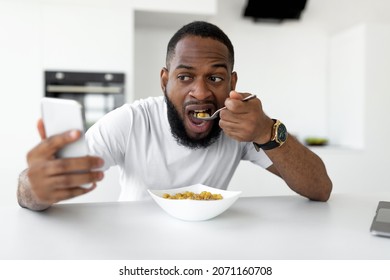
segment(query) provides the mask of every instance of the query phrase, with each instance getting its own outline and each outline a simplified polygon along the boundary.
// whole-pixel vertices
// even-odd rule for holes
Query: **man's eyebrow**
[[[221,68],[221,67],[226,69],[227,71],[228,69],[228,68],[227,64],[223,63],[219,63],[221,64],[216,64],[212,65],[212,67],[217,68]]]
[[[179,64],[175,69],[184,69],[191,70],[195,69],[194,67],[187,65],[183,64]],[[217,64],[213,64],[212,67],[215,68],[226,68],[224,69],[228,70],[228,68],[227,64],[223,63],[219,63]]]
[[[184,69],[191,70],[195,68],[193,67],[188,65],[182,64],[178,65],[175,69]]]

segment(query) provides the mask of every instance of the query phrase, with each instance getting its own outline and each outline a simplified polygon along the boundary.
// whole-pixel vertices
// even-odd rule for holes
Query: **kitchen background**
[[[257,22],[242,16],[247,0],[6,0],[0,0],[0,75],[2,103],[0,113],[1,127],[0,164],[1,176],[0,205],[16,205],[16,190],[18,174],[26,167],[26,153],[40,140],[35,125],[40,115],[40,100],[44,94],[44,71],[51,70],[115,73],[125,73],[125,101],[130,102],[136,99],[161,95],[159,72],[165,61],[166,44],[174,32],[183,25],[195,19],[207,20],[218,25],[230,36],[236,51],[236,69],[239,77],[237,90],[255,93],[262,99],[265,111],[272,117],[283,120],[289,130],[301,140],[311,136],[329,138],[328,146],[311,148],[324,160],[334,184],[334,192],[368,192],[389,190],[388,176],[390,148],[387,141],[390,137],[389,119],[390,91],[390,0],[308,0],[300,19],[280,22]],[[231,189],[242,189],[245,196],[260,195],[283,195],[292,193],[281,180],[246,162],[242,162],[231,183]],[[117,168],[111,168],[95,192],[67,202],[96,201],[115,201],[119,192]]]

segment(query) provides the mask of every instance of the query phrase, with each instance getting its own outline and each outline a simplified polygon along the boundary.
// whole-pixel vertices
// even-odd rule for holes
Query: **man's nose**
[[[198,100],[205,100],[209,98],[212,94],[212,92],[209,88],[206,81],[202,80],[197,80],[199,81],[196,81],[191,89],[190,94],[193,97]]]

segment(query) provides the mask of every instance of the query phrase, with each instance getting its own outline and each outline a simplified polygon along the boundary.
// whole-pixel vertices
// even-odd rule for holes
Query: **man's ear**
[[[160,83],[162,91],[165,93],[165,90],[167,85],[169,73],[167,68],[165,67],[164,66],[161,70],[160,75]]]
[[[238,79],[238,76],[236,72],[234,72],[236,71],[232,72],[231,79],[231,90],[235,90]]]

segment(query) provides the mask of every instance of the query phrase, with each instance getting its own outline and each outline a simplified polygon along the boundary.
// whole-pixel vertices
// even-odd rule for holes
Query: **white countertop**
[[[364,259],[390,259],[390,239],[371,235],[369,229],[379,200],[390,200],[390,193],[384,194],[334,194],[327,203],[313,202],[299,196],[285,196],[241,198],[229,209],[221,215],[211,220],[200,222],[187,222],[176,219],[168,215],[152,201],[132,202],[59,204],[43,212],[35,212],[17,207],[1,208],[0,217],[1,224],[0,239],[0,259],[117,259],[178,259],[231,259],[267,259],[271,260],[288,259],[311,259],[315,260],[330,259]]]

